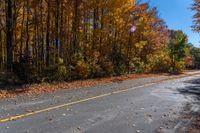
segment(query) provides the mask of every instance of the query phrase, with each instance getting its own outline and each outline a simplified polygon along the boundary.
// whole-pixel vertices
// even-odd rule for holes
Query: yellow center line
[[[160,83],[166,81],[170,80],[183,78],[196,75],[199,75],[200,73],[195,73],[197,74],[186,74],[183,76],[181,76],[170,78],[165,79],[156,81],[151,83],[145,84],[140,86],[134,87],[127,89],[118,90],[110,93],[103,94],[89,98],[84,99],[68,103],[59,105],[58,106],[54,106],[49,108],[39,110],[27,113],[26,113],[19,115],[14,116],[2,119],[0,119],[0,123],[7,122],[13,120],[15,120],[30,116],[45,112],[51,111],[57,109],[65,107],[70,106],[81,103],[97,99],[109,96],[115,94],[117,94],[130,91],[133,90],[144,87],[146,87]]]

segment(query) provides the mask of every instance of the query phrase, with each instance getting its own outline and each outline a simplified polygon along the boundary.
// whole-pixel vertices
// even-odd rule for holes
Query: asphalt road
[[[35,97],[18,97],[14,99],[8,99],[0,100],[0,133],[152,133],[156,132],[161,133],[186,132],[187,127],[189,126],[192,120],[188,120],[182,119],[182,114],[187,113],[196,114],[200,113],[200,76],[200,72],[186,73],[189,74],[196,74],[192,75],[163,76],[133,80],[121,81],[117,81],[111,84],[101,85],[95,87],[72,90],[64,90],[56,92],[52,94],[45,94]]]

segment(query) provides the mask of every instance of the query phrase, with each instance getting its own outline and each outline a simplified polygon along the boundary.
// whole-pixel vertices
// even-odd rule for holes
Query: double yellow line
[[[197,73],[193,74],[188,74],[181,76],[174,77],[156,81],[154,82],[139,86],[127,89],[124,89],[116,91],[109,93],[103,94],[89,98],[84,99],[68,103],[59,105],[57,106],[50,107],[48,108],[35,111],[14,116],[2,119],[0,119],[0,123],[2,123],[10,121],[19,119],[30,116],[45,112],[51,111],[57,109],[65,107],[70,106],[81,103],[86,102],[88,101],[97,99],[109,96],[115,94],[117,94],[133,90],[144,87],[146,87],[157,84],[158,83],[159,83],[170,80],[183,78],[186,77],[192,76],[199,75],[200,73]]]

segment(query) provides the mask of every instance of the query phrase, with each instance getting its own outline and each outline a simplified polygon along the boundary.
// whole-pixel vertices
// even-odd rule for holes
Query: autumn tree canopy
[[[192,9],[195,13],[194,17],[193,15],[194,21],[193,20],[194,25],[192,27],[194,31],[199,32],[200,30],[200,0],[194,0],[194,2],[192,6]]]
[[[70,80],[75,79],[94,77],[100,77],[110,75],[117,75],[136,72],[144,72],[148,70],[149,63],[149,59],[165,50],[169,42],[169,34],[168,29],[164,21],[158,15],[157,9],[149,7],[148,3],[140,4],[135,4],[138,2],[131,0],[46,0],[0,0],[0,65],[1,71],[13,72],[21,80],[25,80],[29,81],[66,79]]]

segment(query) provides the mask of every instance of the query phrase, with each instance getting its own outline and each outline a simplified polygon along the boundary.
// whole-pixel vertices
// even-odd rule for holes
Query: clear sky
[[[189,38],[189,42],[190,42],[196,45],[194,46],[200,47],[200,36],[198,33],[194,33],[191,28],[193,19],[192,18],[194,12],[191,11],[191,5],[193,1],[194,0],[151,0],[150,2],[152,6],[156,6],[158,8],[160,17],[164,19],[170,29],[178,29],[182,30],[187,34]]]

